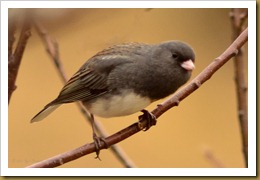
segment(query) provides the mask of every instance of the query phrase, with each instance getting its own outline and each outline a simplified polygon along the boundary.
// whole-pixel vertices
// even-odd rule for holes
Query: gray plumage
[[[191,75],[191,72],[194,67],[195,54],[190,46],[180,41],[170,41],[152,45],[141,43],[131,43],[112,46],[98,53],[88,60],[72,77],[65,85],[57,98],[45,106],[43,110],[34,117],[30,122],[40,121],[54,110],[60,105],[64,103],[68,103],[78,101],[82,101],[88,110],[93,114],[104,117],[109,117],[125,115],[136,112],[143,109],[152,102],[165,97],[173,93],[182,85],[187,82]],[[136,101],[130,98],[137,98]],[[137,108],[130,107],[137,105]],[[147,102],[140,103],[143,100]],[[132,95],[127,98],[130,93]],[[114,103],[109,101],[116,101]],[[116,112],[117,108],[119,112]]]

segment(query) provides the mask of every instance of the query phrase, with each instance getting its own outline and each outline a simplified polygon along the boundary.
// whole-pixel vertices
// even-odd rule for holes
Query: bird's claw
[[[104,143],[106,148],[108,148],[108,145],[105,139],[101,137],[97,136],[94,132],[93,137],[93,138],[96,150],[96,155],[95,159],[99,159],[101,162],[100,156],[99,158],[100,151],[102,146],[101,141]]]
[[[143,112],[143,115],[141,115],[138,117],[139,119],[138,125],[141,130],[146,131],[149,129],[150,129],[151,126],[156,125],[157,121],[155,116],[153,114],[146,110],[142,110],[141,112]],[[146,121],[146,124],[144,125],[143,121]]]

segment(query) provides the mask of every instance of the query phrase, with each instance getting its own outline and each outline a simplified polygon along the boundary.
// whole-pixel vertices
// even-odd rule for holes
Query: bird
[[[81,101],[85,108],[90,112],[92,121],[93,137],[96,147],[97,157],[99,152],[98,147],[100,143],[94,130],[94,116],[106,118],[125,116],[130,115],[139,111],[143,112],[144,116],[152,120],[156,119],[151,113],[144,109],[153,102],[166,97],[173,93],[190,79],[191,74],[195,67],[195,54],[193,48],[187,43],[177,40],[171,40],[155,44],[151,44],[136,42],[124,43],[111,46],[99,52],[86,61],[72,77],[67,82],[61,90],[57,98],[49,103],[37,114],[31,119],[31,123],[41,121],[61,105],[65,103],[69,103]]]

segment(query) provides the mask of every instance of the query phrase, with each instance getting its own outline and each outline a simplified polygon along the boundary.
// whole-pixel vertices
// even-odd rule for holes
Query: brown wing
[[[53,101],[46,106],[48,106],[56,104],[73,102],[76,101],[81,101],[86,100],[84,101],[90,100],[99,96],[107,92],[108,92],[107,80],[106,76],[97,73],[93,70],[86,68],[87,69],[82,69],[75,74],[66,84],[61,91],[58,97]]]

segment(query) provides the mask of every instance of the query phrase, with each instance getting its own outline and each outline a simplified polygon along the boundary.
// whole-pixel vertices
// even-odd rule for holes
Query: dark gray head
[[[149,77],[153,80],[155,84],[153,88],[151,84],[150,89],[158,89],[153,91],[151,95],[154,99],[159,99],[169,95],[176,91],[179,87],[187,82],[191,75],[192,70],[195,68],[194,64],[195,58],[195,54],[191,47],[187,44],[179,41],[166,41],[168,42],[163,42],[154,46],[151,54],[151,58],[149,63],[153,68],[153,75]]]
[[[163,42],[154,46],[152,53],[152,63],[157,63],[158,67],[162,67],[162,69],[165,69],[165,67],[172,67],[174,71],[175,70],[183,71],[188,73],[189,75],[194,68],[195,68],[194,64],[195,60],[195,54],[193,50],[188,44],[178,41],[166,41],[168,42]],[[176,68],[179,67],[181,68]]]
[[[192,62],[195,62],[195,54],[192,48],[187,44],[183,42],[179,41],[166,41],[168,42],[163,42],[157,45],[154,54],[156,56],[161,56],[161,58],[157,57],[159,59],[164,58],[162,59],[169,58],[170,61],[176,61],[180,63],[181,63],[188,60],[192,60]]]

